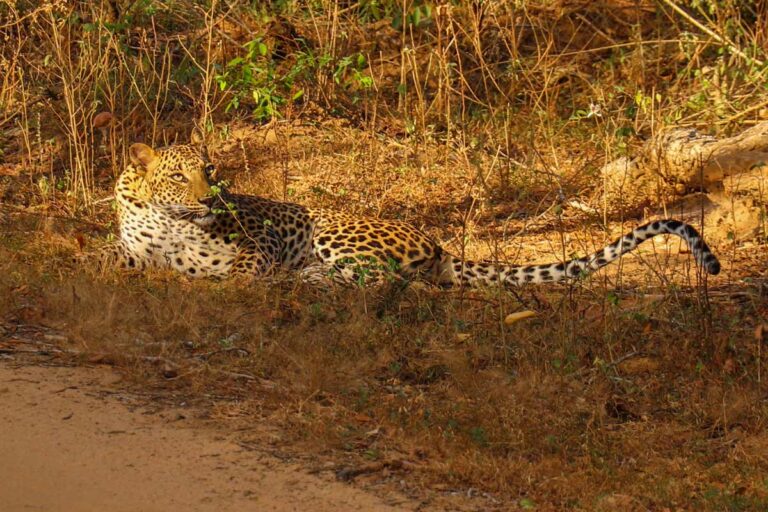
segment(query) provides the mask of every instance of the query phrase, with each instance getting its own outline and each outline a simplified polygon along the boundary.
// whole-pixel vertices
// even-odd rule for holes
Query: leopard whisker
[[[187,220],[192,218],[206,216],[211,211],[206,207],[195,207],[179,204],[158,204],[154,206],[160,210],[164,211],[175,218]]]

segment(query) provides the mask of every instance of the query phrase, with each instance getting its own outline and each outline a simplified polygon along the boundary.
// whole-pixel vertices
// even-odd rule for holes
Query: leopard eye
[[[205,174],[209,177],[213,175],[215,171],[215,167],[214,164],[207,164],[204,169]]]
[[[183,182],[187,181],[186,177],[181,173],[176,173],[172,175],[171,174],[171,179],[178,182]]]

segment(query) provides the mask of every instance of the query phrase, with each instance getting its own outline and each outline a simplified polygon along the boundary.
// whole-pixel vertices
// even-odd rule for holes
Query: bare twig
[[[727,38],[718,34],[714,31],[694,18],[687,12],[679,6],[672,0],[660,0],[674,10],[690,23],[698,28],[714,39],[728,47],[729,50],[750,62],[753,62],[759,66],[763,66],[764,62],[746,54],[731,41]]]

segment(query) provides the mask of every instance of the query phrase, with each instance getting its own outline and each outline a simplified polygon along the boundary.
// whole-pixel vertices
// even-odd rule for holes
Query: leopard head
[[[216,199],[212,185],[216,179],[216,169],[195,145],[175,145],[157,150],[139,142],[130,146],[129,154],[132,164],[143,177],[150,195],[149,201],[158,206],[165,206],[175,209],[181,214],[197,217],[208,216]]]

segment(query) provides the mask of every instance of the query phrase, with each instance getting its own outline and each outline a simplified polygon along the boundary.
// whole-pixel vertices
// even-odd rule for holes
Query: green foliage
[[[229,61],[215,78],[219,89],[230,93],[231,97],[225,109],[225,113],[242,108],[249,108],[254,118],[260,122],[280,116],[283,107],[304,97],[306,84],[314,82],[313,78],[328,71],[334,83],[346,89],[370,89],[373,85],[373,79],[364,73],[367,65],[367,59],[360,53],[335,60],[328,54],[317,55],[307,46],[295,54],[293,64],[289,66],[278,62],[274,52],[259,36],[244,45],[245,54]]]
[[[710,488],[703,492],[703,500],[707,505],[707,509],[728,512],[738,512],[756,510],[768,510],[768,499],[756,497],[738,492],[733,492],[716,488]]]
[[[481,427],[474,427],[469,430],[470,437],[474,443],[481,447],[487,447],[489,444],[488,435],[485,429]]]
[[[404,25],[416,28],[429,24],[432,20],[434,3],[417,0],[409,3],[406,12],[403,14],[403,3],[398,0],[363,0],[358,3],[356,13],[360,20],[364,22],[377,21],[384,19],[389,19],[394,28],[399,29]]]
[[[386,262],[381,262],[377,257],[364,255],[359,255],[352,257],[340,258],[336,263],[337,267],[349,267],[354,274],[356,283],[361,287],[365,287],[367,283],[369,284],[380,276],[391,282],[397,279],[397,275],[400,269],[399,263],[390,257]],[[330,270],[330,277],[332,277],[334,270]]]
[[[363,73],[366,68],[367,62],[365,58],[362,54],[358,53],[356,57],[350,56],[343,57],[337,61],[333,74],[334,83],[349,87],[353,85],[360,89],[370,89],[373,85],[373,78]]]
[[[230,91],[232,96],[226,107],[226,112],[240,107],[248,98],[252,103],[252,113],[256,120],[267,120],[278,116],[278,107],[286,102],[285,90],[291,87],[292,83],[287,77],[277,75],[274,62],[266,44],[260,38],[256,38],[243,45],[246,51],[245,55],[234,58],[227,63],[222,73],[216,75],[215,79],[221,91]],[[293,94],[295,98],[300,97],[304,91],[299,91]]]

